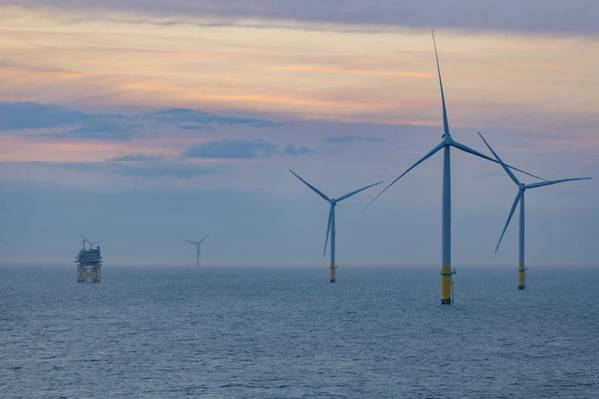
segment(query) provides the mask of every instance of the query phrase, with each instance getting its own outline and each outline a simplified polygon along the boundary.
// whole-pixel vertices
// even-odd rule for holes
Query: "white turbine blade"
[[[424,161],[433,155],[439,150],[445,146],[444,143],[441,143],[436,146],[423,157],[415,163],[398,177],[390,183],[370,201],[363,209],[363,212],[386,191],[395,183],[410,171]]]
[[[463,151],[484,159],[491,161],[495,163],[499,163],[497,160],[479,152],[467,146],[455,141],[452,141],[451,145]],[[545,180],[545,179],[510,165],[506,164],[509,168],[520,172],[540,180]]]
[[[518,185],[521,183],[520,182],[513,173],[510,169],[503,161],[490,145],[479,131],[478,134],[488,148],[494,156],[499,164],[501,165],[504,170],[508,175],[514,182],[514,183]]]
[[[315,187],[309,183],[293,171],[294,170],[289,169],[289,171],[305,184],[310,188],[324,199],[330,202],[330,198],[323,193]]]
[[[515,198],[509,214],[507,220],[495,249],[496,253],[501,243],[505,233],[508,227],[515,210],[522,196],[523,192],[522,190],[519,190],[518,193]]]
[[[197,242],[189,240],[184,240],[189,243],[197,246],[198,244],[199,246],[199,242]]]
[[[434,34],[434,30],[431,29],[432,37],[434,46],[436,65],[437,69],[440,88],[442,102],[443,120],[444,132],[444,136],[450,138],[451,136],[449,129],[448,121],[444,91],[440,69],[439,60],[438,58],[436,42]]]
[[[554,180],[550,180],[526,185],[526,188],[536,188],[551,185],[560,183],[565,182],[582,180],[586,180],[593,179],[590,177],[582,177],[578,178],[570,178]]]
[[[205,235],[198,243],[198,245],[202,244],[207,237],[208,237],[209,233]]]
[[[327,226],[327,230],[325,239],[325,243],[323,253],[323,258],[326,254],[326,251],[330,233],[330,229],[332,224],[333,206],[330,207],[330,208]]]
[[[375,183],[361,188],[357,190],[353,191],[338,198],[337,197],[337,202],[339,202],[352,196],[360,192],[372,187],[383,183],[383,181],[382,181]]]

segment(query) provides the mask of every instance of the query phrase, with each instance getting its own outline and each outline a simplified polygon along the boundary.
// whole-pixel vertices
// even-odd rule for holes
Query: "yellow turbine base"
[[[451,304],[452,300],[451,283],[452,273],[450,265],[444,265],[441,269],[441,304]]]
[[[518,285],[519,289],[525,289],[526,283],[526,279],[525,268],[521,266],[518,271]]]

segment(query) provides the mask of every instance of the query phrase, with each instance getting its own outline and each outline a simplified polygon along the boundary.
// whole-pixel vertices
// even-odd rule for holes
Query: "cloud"
[[[221,116],[209,113],[181,108],[174,108],[166,110],[146,114],[151,119],[163,122],[178,123],[185,123],[180,127],[187,129],[200,128],[215,125],[246,125],[256,127],[266,127],[277,126],[274,122],[262,119],[241,117]]]
[[[154,161],[162,160],[162,156],[152,155],[148,155],[140,153],[132,153],[121,156],[119,156],[112,158],[108,159],[107,161],[112,162],[133,162]]]
[[[370,143],[382,142],[386,140],[376,137],[368,137],[355,135],[353,136],[336,136],[325,138],[324,142],[328,144],[339,145],[349,144],[357,142]]]
[[[29,102],[0,102],[0,130],[12,130],[39,129],[64,127],[63,131],[51,133],[45,135],[63,138],[78,138],[122,141],[130,139],[134,135],[133,131],[138,125],[132,117],[115,114],[95,114],[82,112],[51,104],[41,104]]]
[[[82,123],[88,118],[87,114],[75,111],[56,105],[45,105],[28,102],[17,102],[13,103],[7,102],[0,102],[0,130],[13,130],[32,129],[49,128],[64,125],[73,125]]]
[[[56,136],[66,138],[89,139],[106,140],[125,141],[129,140],[134,136],[140,135],[135,132],[141,126],[133,120],[131,117],[113,114],[97,115],[91,115],[83,121],[82,125],[74,129],[62,133],[52,134]]]
[[[183,152],[182,156],[190,158],[259,158],[268,157],[278,152],[276,145],[260,139],[254,140],[226,140],[214,141],[206,143],[193,145]]]
[[[161,16],[160,24],[166,25],[182,22],[199,22],[215,26],[248,24],[248,25],[285,23],[291,27],[308,23],[324,25],[330,29],[351,25],[372,29],[380,28],[387,29],[399,26],[421,28],[440,27],[471,30],[488,30],[518,32],[541,32],[588,33],[596,35],[599,31],[599,8],[594,0],[574,0],[566,2],[562,0],[491,0],[483,1],[461,0],[444,1],[432,0],[411,1],[381,0],[366,2],[359,0],[344,0],[341,10],[338,3],[315,0],[263,0],[257,3],[244,0],[190,2],[182,0],[155,0],[103,1],[81,0],[77,2],[66,2],[62,0],[21,0],[17,3],[23,6],[53,7],[81,12],[100,12],[132,14],[130,19],[142,23],[146,22],[143,16]],[[0,4],[14,5],[14,0],[0,0]]]
[[[312,152],[312,150],[306,147],[297,147],[293,144],[288,144],[285,148],[283,152],[287,155],[301,155],[308,154]]]
[[[218,125],[242,125],[254,127],[266,127],[277,126],[277,123],[263,119],[227,116],[222,116],[195,110],[177,108],[143,114],[93,113],[81,112],[57,105],[28,102],[0,102],[0,131],[11,131],[29,129],[64,128],[57,131],[43,134],[47,136],[68,139],[82,139],[128,141],[134,137],[145,136],[144,128],[157,122],[184,129],[196,129]]]

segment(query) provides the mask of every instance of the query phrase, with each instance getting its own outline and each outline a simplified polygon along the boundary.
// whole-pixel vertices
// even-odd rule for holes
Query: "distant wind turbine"
[[[196,246],[196,267],[199,268],[199,261],[201,253],[200,247],[201,245],[208,236],[208,234],[206,234],[202,239],[198,241],[186,240],[185,241]]]
[[[289,171],[312,190],[330,204],[330,207],[324,246],[323,255],[324,257],[326,255],[327,245],[330,237],[331,244],[330,247],[330,282],[333,283],[336,281],[336,270],[335,255],[336,245],[335,210],[336,204],[360,192],[377,185],[381,184],[383,182],[378,182],[361,188],[336,198],[331,198],[326,195],[290,169]]]
[[[442,204],[442,253],[441,276],[441,304],[452,304],[452,276],[454,272],[451,267],[451,174],[450,151],[451,147],[493,162],[497,162],[496,160],[454,140],[451,135],[449,127],[444,92],[435,40],[434,31],[431,31],[434,46],[436,66],[440,88],[442,107],[443,129],[442,141],[377,194],[374,198],[364,209],[368,207],[395,183],[405,175],[421,163],[439,151],[443,149],[443,181]],[[508,167],[542,180],[543,179],[511,166]]]
[[[519,256],[518,279],[518,289],[525,289],[526,282],[525,251],[525,193],[527,189],[538,188],[565,182],[591,179],[590,177],[570,178],[555,180],[548,180],[540,182],[528,184],[524,184],[517,178],[484,138],[482,134],[478,134],[510,178],[519,188],[511,208],[506,222],[494,252],[497,252],[517,206],[520,204],[519,225]]]

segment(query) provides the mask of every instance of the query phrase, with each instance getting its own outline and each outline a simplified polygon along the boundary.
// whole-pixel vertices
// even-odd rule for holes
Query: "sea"
[[[337,284],[328,283],[327,267],[129,267],[105,266],[100,284],[76,284],[74,267],[0,267],[0,398],[476,398],[599,398],[599,267],[529,267],[527,290],[517,290],[515,267],[466,267],[456,270],[454,305],[439,305],[439,271],[437,267],[339,267]]]

